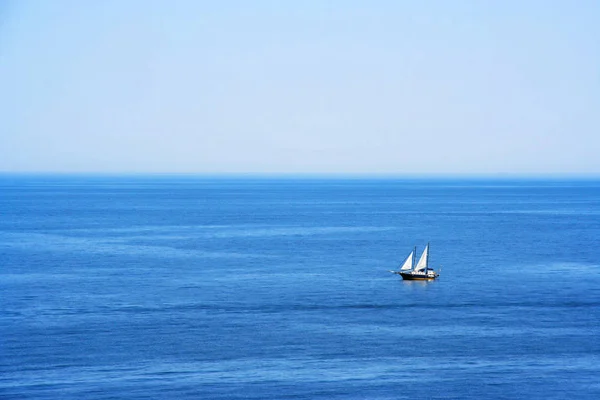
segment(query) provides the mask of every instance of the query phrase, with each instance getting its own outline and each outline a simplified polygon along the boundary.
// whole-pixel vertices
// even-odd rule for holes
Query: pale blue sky
[[[132,1],[4,0],[0,5],[0,171],[86,172],[295,173],[480,174],[600,174],[600,1]]]

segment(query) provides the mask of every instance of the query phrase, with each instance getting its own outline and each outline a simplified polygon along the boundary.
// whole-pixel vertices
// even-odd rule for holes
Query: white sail
[[[427,244],[427,245],[414,269],[416,271],[423,271],[427,268],[428,264],[428,260],[429,244]]]
[[[411,251],[411,252],[405,261],[400,269],[402,271],[411,270],[413,266],[414,255],[414,251]]]

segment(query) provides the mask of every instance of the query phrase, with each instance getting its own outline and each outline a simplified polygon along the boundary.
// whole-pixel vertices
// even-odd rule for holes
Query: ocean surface
[[[600,180],[216,178],[184,176],[50,176],[0,175],[0,399],[600,399]],[[406,282],[392,273],[415,246],[420,253],[429,241],[432,267],[442,267],[440,279],[430,282]]]

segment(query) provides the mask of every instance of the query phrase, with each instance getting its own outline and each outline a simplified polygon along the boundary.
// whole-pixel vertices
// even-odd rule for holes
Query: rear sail
[[[429,243],[428,243],[419,260],[417,264],[414,269],[416,271],[423,271],[427,269],[428,265],[428,263]]]

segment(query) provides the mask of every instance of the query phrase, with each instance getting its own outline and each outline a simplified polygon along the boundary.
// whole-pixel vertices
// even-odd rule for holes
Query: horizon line
[[[0,170],[0,176],[66,176],[125,177],[183,177],[214,178],[232,178],[243,179],[263,178],[324,179],[501,179],[531,179],[535,180],[572,179],[580,179],[591,180],[600,179],[600,173],[508,173],[504,172],[486,173],[409,173],[357,172],[235,172],[179,172],[139,171],[4,171]]]

